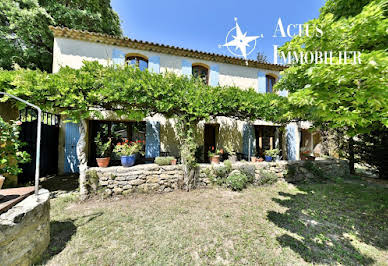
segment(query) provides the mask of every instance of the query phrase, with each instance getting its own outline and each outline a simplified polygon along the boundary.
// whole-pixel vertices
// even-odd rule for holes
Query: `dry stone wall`
[[[128,168],[119,166],[103,168],[94,167],[87,169],[87,180],[89,191],[102,190],[106,195],[125,194],[133,192],[169,192],[178,188],[180,180],[183,178],[183,171],[180,165],[176,165],[160,166],[156,164],[146,164],[144,165],[138,165]],[[263,175],[269,173],[279,178],[283,178],[289,182],[298,182],[311,179],[322,178],[333,176],[342,177],[349,174],[347,162],[342,160],[319,160],[315,161],[290,161],[268,162],[253,163],[247,162],[238,162],[232,165],[232,169],[239,169],[243,167],[251,169],[255,176],[255,180],[254,184],[259,184]],[[223,167],[222,163],[218,165],[200,164],[200,176],[197,184],[201,187],[209,186],[212,183],[206,173],[206,169],[210,167]]]

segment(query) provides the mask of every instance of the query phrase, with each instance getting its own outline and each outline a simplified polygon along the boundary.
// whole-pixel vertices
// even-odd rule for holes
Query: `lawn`
[[[388,264],[388,189],[379,185],[368,184],[360,180],[315,184],[292,185],[281,181],[271,186],[251,187],[239,193],[220,188],[201,189],[190,192],[176,191],[171,193],[150,195],[144,194],[135,194],[125,197],[106,199],[96,198],[80,203],[74,193],[51,200],[51,243],[42,263],[49,265],[65,265],[94,264],[99,265],[138,264],[310,264]]]

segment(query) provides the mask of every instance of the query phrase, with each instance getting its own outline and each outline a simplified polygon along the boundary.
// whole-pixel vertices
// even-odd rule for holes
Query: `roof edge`
[[[180,56],[217,62],[257,68],[277,71],[281,71],[287,68],[287,66],[267,63],[261,63],[254,60],[245,60],[240,58],[194,50],[179,47],[132,39],[125,37],[119,37],[106,34],[92,32],[72,29],[65,27],[61,27],[49,26],[50,29],[55,37],[60,37],[79,40],[118,46],[148,51]]]

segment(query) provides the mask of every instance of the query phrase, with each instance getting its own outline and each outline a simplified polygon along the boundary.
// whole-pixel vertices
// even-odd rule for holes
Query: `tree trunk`
[[[196,161],[195,154],[196,148],[197,146],[195,142],[195,132],[197,123],[190,123],[184,120],[178,120],[177,126],[179,139],[180,139],[181,148],[180,149],[184,175],[182,180],[178,180],[179,188],[184,190],[189,191],[195,188],[197,184],[197,180],[199,175],[199,168]]]
[[[77,144],[77,155],[79,162],[79,181],[80,195],[82,200],[86,199],[88,193],[86,185],[87,158],[86,149],[87,144],[86,146],[87,140],[86,142],[87,130],[87,121],[83,119],[80,121],[79,128],[80,136],[79,140]]]
[[[353,137],[350,137],[349,140],[349,166],[350,174],[355,174],[355,170],[354,166],[355,162],[354,153],[354,141]]]

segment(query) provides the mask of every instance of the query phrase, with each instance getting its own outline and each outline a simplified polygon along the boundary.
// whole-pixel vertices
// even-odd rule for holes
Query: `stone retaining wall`
[[[50,237],[50,214],[49,191],[41,188],[38,196],[32,195],[23,200],[6,212],[0,215],[0,265],[4,266],[11,265],[30,265],[40,260],[40,257],[49,245]]]
[[[119,166],[115,167],[100,168],[98,167],[89,168],[87,172],[87,181],[90,189],[95,190],[100,187],[105,188],[105,193],[109,195],[114,194],[119,194],[131,192],[147,192],[151,191],[162,192],[169,192],[178,188],[178,179],[183,176],[183,171],[179,165],[158,166],[157,164],[146,164],[142,165],[138,165],[128,168]]]
[[[120,166],[116,167],[101,168],[95,167],[88,169],[87,174],[88,185],[90,190],[94,191],[102,188],[107,195],[118,194],[124,194],[132,192],[169,192],[178,188],[183,176],[183,171],[180,165],[159,166],[155,164],[146,164],[144,165],[137,165],[129,168],[125,168]],[[338,160],[318,160],[314,161],[290,161],[268,162],[253,163],[247,162],[238,162],[232,165],[232,169],[240,169],[241,167],[250,168],[253,172],[255,176],[255,183],[261,183],[257,182],[262,178],[263,172],[272,174],[279,178],[283,178],[290,182],[298,182],[319,177],[337,176],[340,177],[348,175],[349,171],[346,161]],[[200,164],[200,176],[198,185],[203,187],[211,184],[209,177],[206,173],[206,169],[210,167],[224,167],[222,163],[218,165]]]

